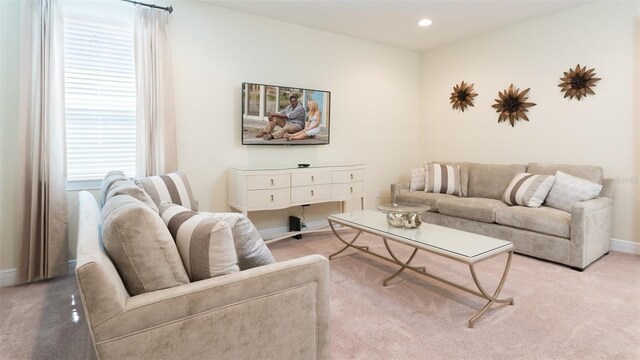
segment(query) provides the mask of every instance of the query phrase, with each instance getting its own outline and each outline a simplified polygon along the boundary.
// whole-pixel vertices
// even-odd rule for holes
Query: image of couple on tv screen
[[[261,137],[265,140],[279,139],[283,138],[288,141],[291,140],[301,140],[314,137],[320,133],[321,129],[320,118],[321,114],[318,108],[318,102],[315,100],[307,100],[308,118],[304,107],[300,104],[296,95],[289,96],[289,105],[279,112],[268,114],[268,121],[264,129],[257,134],[256,137]]]

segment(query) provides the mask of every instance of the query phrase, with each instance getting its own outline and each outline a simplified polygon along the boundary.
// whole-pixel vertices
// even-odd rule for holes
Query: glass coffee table
[[[500,299],[498,298],[508,275],[514,248],[511,242],[427,223],[417,228],[407,228],[392,226],[387,221],[385,213],[371,210],[365,210],[332,215],[328,217],[329,225],[338,239],[345,244],[344,248],[329,256],[330,260],[348,248],[353,248],[401,266],[396,272],[383,280],[383,286],[406,269],[408,269],[487,300],[486,304],[473,316],[468,320],[468,326],[472,328],[477,320],[495,303],[503,303],[514,304],[513,298]],[[428,252],[468,265],[474,282],[478,291],[460,285],[427,272],[425,267],[410,265],[419,249]],[[486,291],[480,283],[474,267],[478,263],[504,253],[508,255],[500,282],[492,294]],[[369,233],[382,237],[386,249],[391,257],[387,257],[371,251],[365,246],[353,245],[363,232]],[[413,252],[406,261],[400,260],[389,247],[388,240],[414,248]],[[334,224],[338,224],[358,230],[354,238],[349,241],[342,238],[336,231]]]

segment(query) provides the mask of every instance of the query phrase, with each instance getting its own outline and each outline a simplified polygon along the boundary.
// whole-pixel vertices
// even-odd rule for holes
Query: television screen
[[[331,95],[329,91],[250,83],[242,83],[242,145],[324,145],[329,144],[330,134],[330,107]]]

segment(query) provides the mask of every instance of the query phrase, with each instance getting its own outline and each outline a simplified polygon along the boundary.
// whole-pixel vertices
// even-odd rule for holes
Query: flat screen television
[[[330,109],[331,95],[329,91],[252,83],[244,82],[242,86],[242,145],[325,145],[330,143]],[[271,116],[274,127],[270,135],[264,134],[265,130],[269,130],[270,115],[285,112],[292,96],[296,97],[299,106],[303,106],[305,125],[316,122],[318,117],[320,129],[298,134],[292,133],[292,140],[289,135],[281,137],[284,133],[281,125],[286,125],[286,119],[279,120]],[[310,105],[312,109],[317,106],[319,116],[309,120]],[[302,114],[296,110],[297,121],[301,121]]]

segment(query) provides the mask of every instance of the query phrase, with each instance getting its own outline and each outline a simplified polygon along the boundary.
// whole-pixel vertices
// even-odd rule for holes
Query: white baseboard
[[[627,253],[636,255],[640,255],[640,243],[623,240],[612,238],[610,246],[610,250],[615,251]]]
[[[0,287],[3,287],[15,285],[17,282],[17,269],[7,269],[5,270],[0,270]]]

